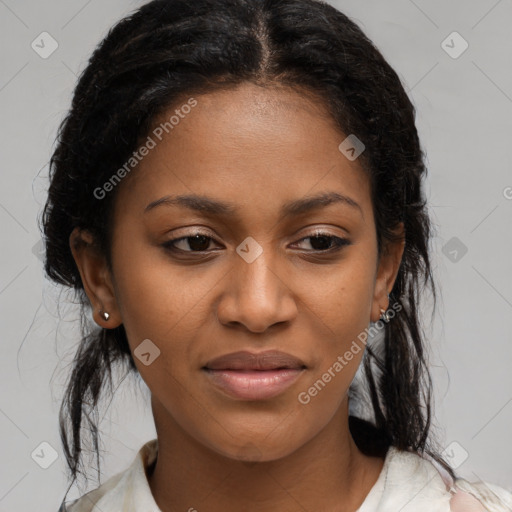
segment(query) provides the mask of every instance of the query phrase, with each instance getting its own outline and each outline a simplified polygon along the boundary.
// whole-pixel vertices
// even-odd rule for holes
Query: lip
[[[275,350],[270,350],[265,352],[255,353],[247,351],[240,351],[224,355],[210,361],[202,368],[212,383],[218,388],[234,398],[245,400],[265,400],[277,396],[293,385],[306,368],[304,362],[298,358],[289,354]]]
[[[213,370],[265,370],[288,369],[300,369],[306,367],[305,363],[298,358],[287,353],[276,350],[268,350],[263,352],[255,353],[248,351],[240,351],[227,354],[209,361],[205,364],[205,368]]]

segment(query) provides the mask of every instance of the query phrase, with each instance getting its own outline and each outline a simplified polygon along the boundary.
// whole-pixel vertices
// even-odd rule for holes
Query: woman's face
[[[82,273],[91,302],[112,315],[107,323],[95,313],[98,324],[111,328],[123,322],[136,365],[151,392],[155,420],[178,428],[217,452],[233,458],[272,460],[290,454],[322,431],[346,404],[348,389],[364,353],[354,349],[354,341],[364,348],[358,337],[388,304],[387,292],[391,291],[404,245],[394,245],[378,259],[377,242],[368,180],[357,160],[351,161],[338,148],[345,137],[316,102],[288,89],[264,88],[245,83],[237,89],[195,96],[196,106],[180,111],[179,121],[159,138],[152,134],[155,145],[118,187],[112,246],[112,275],[106,274],[105,284]],[[252,355],[271,350],[283,352],[293,359],[264,357],[262,367]],[[240,358],[235,355],[215,363],[215,358],[242,351],[251,353]],[[160,118],[155,126],[170,119],[179,105]]]

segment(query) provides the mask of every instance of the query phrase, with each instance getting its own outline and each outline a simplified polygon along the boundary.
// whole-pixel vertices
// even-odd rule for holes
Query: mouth
[[[212,384],[231,397],[240,400],[263,400],[272,398],[279,395],[294,384],[299,377],[307,368],[303,361],[289,354],[277,351],[268,351],[260,353],[253,353],[246,351],[242,351],[225,355],[210,361],[202,368]]]

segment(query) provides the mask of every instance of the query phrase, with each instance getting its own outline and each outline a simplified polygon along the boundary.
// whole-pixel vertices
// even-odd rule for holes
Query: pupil
[[[189,237],[189,245],[192,250],[203,251],[207,249],[209,244],[209,238],[203,235],[196,235],[192,237]]]
[[[316,236],[311,238],[311,245],[314,249],[321,250],[325,250],[330,248],[330,238],[326,236]],[[320,241],[320,242],[318,245],[318,241]],[[319,247],[318,247],[319,244],[321,246]],[[317,246],[316,248],[315,245],[317,245]],[[321,242],[323,241],[324,243]]]

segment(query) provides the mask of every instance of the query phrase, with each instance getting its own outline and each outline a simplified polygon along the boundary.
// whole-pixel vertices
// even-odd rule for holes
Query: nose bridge
[[[279,275],[277,260],[273,255],[270,248],[264,248],[253,240],[245,240],[237,249],[237,254],[234,260],[229,287],[219,305],[219,319],[224,323],[234,322],[243,324],[249,329],[255,331],[262,331],[273,324],[290,320],[296,313],[296,307],[290,289]]]
[[[276,271],[271,269],[275,268],[275,262],[268,248],[250,262],[241,257],[235,266],[235,271],[237,275],[236,279],[239,284],[236,292],[255,301],[259,296],[266,301],[275,300],[276,296],[279,292],[278,288],[282,284],[276,276]]]

